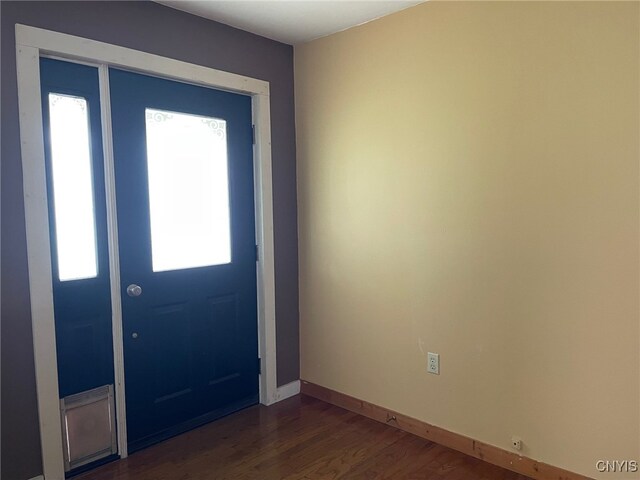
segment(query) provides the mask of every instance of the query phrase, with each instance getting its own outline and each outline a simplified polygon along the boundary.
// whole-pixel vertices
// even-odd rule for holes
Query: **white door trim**
[[[297,380],[281,386],[277,388],[277,401],[281,401],[289,398],[299,394],[301,386],[300,380]]]
[[[17,24],[16,29],[16,46],[21,148],[30,293],[37,393],[44,479],[49,480],[64,480],[64,476],[57,368],[47,199],[40,85],[39,57],[48,55],[79,62],[86,62],[99,66],[107,205],[114,344],[114,360],[119,434],[119,452],[126,457],[126,439],[124,407],[124,374],[117,238],[113,162],[111,146],[107,67],[111,66],[229,91],[251,95],[256,138],[254,152],[256,239],[260,251],[257,266],[259,351],[261,359],[260,403],[268,405],[279,400],[276,378],[275,300],[270,112],[269,82],[84,38]]]
[[[103,64],[98,66],[100,105],[103,151],[104,177],[105,184],[108,255],[110,278],[110,287],[112,318],[112,329],[114,368],[114,396],[116,408],[116,417],[118,452],[122,458],[128,457],[126,414],[126,401],[124,367],[124,353],[121,292],[120,283],[120,269],[117,218],[117,205],[111,117],[110,92],[108,66]]]

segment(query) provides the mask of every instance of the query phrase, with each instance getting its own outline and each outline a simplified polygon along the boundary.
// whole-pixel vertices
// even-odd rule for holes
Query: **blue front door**
[[[257,402],[258,398],[258,369],[256,275],[252,126],[250,97],[119,70],[111,69],[110,78],[123,317],[128,438],[130,449],[134,450]]]
[[[115,172],[121,303],[124,338],[127,436],[131,452],[257,402],[259,370],[257,336],[257,306],[251,97],[113,69],[109,75]],[[41,59],[42,96],[51,233],[53,286],[60,396],[64,397],[114,382],[111,300],[100,96],[97,67],[49,59]]]

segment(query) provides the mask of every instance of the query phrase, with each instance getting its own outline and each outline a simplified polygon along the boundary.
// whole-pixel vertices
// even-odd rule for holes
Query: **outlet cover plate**
[[[428,373],[439,375],[440,371],[439,366],[439,354],[430,352],[428,352],[428,364],[427,369]]]

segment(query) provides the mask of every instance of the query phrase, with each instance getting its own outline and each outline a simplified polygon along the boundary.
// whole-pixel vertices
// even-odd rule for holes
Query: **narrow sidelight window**
[[[59,280],[64,281],[93,278],[97,276],[96,236],[89,121],[87,100],[83,98],[53,93],[49,93],[48,99],[49,107],[51,150],[51,163],[58,271]]]

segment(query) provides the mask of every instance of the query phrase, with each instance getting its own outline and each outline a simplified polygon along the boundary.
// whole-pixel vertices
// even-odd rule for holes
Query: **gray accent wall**
[[[297,225],[293,67],[293,47],[150,2],[2,2],[0,6],[1,26],[1,270],[1,428],[1,479],[6,480],[25,480],[41,474],[41,465],[30,313],[18,116],[14,24],[20,23],[84,37],[269,81],[271,96],[276,288],[277,354],[278,385],[284,385],[299,378]]]

